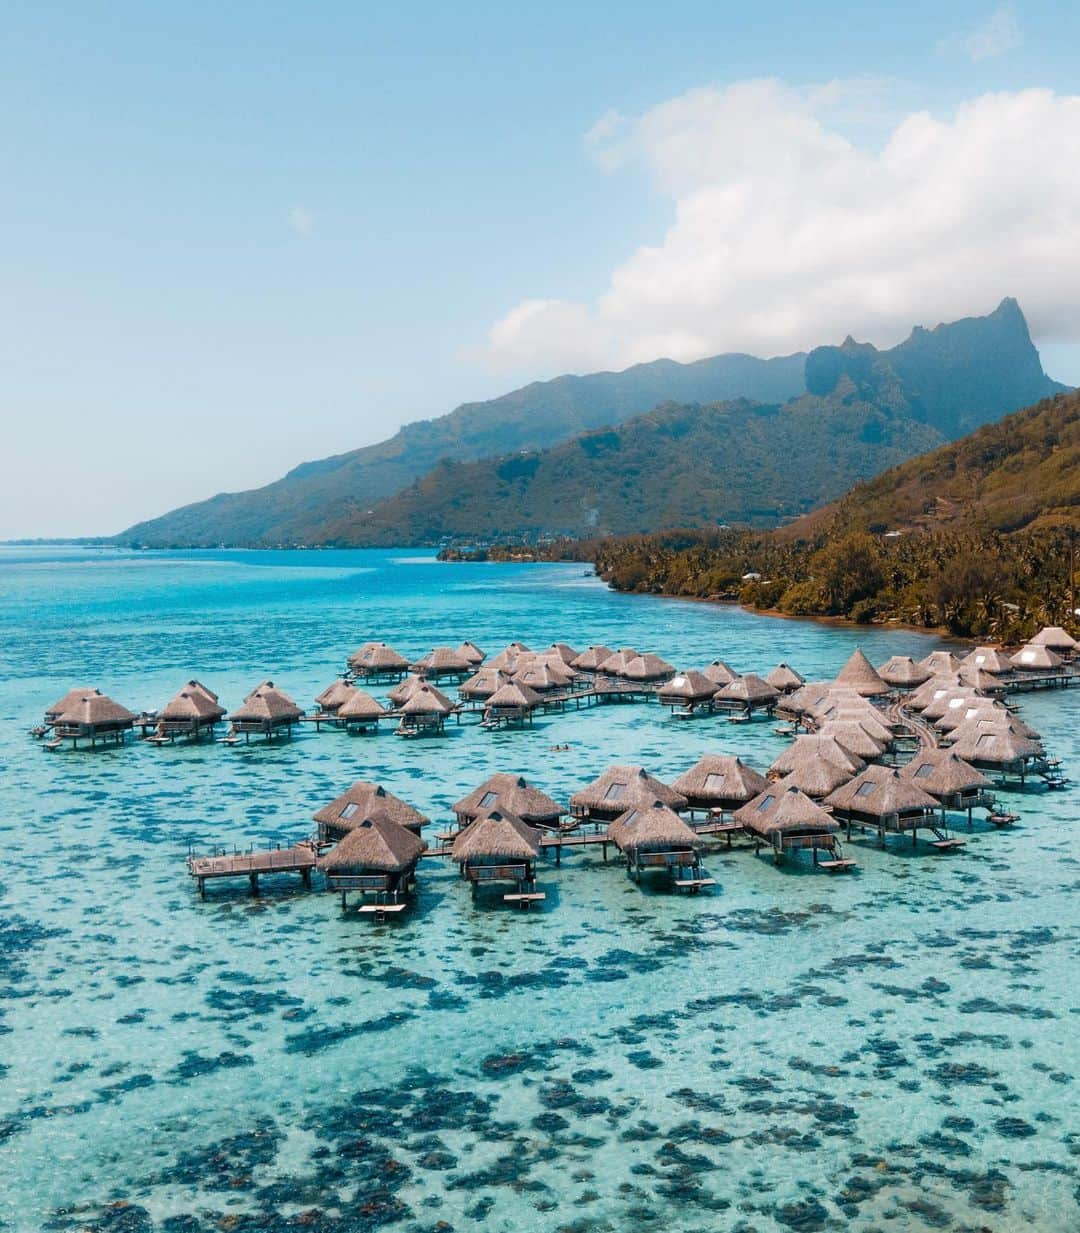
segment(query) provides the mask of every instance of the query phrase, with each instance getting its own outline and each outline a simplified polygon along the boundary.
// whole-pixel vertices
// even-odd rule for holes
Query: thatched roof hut
[[[1013,671],[1013,665],[1009,657],[996,647],[984,646],[976,646],[961,662],[961,668],[973,668],[994,675],[1007,675]]]
[[[657,695],[661,704],[670,706],[691,705],[706,702],[712,699],[719,687],[716,683],[711,681],[700,672],[692,671],[676,675],[660,687]]]
[[[488,662],[489,666],[495,667],[512,672],[517,662],[522,656],[531,654],[530,648],[522,642],[513,641]]]
[[[503,685],[485,703],[485,717],[525,718],[543,702],[542,696],[534,689],[516,678]]]
[[[572,815],[603,821],[612,821],[620,814],[633,807],[649,806],[658,800],[678,812],[688,807],[686,798],[648,772],[641,765],[613,765],[589,785],[573,795],[569,801]]]
[[[46,709],[44,715],[46,724],[51,723],[69,707],[83,698],[101,692],[93,687],[75,687],[70,689],[59,699]]]
[[[828,720],[818,730],[818,736],[831,737],[843,747],[864,760],[872,760],[880,757],[887,749],[887,742],[880,740],[865,728],[857,719],[845,720]]]
[[[894,655],[877,669],[879,677],[892,688],[903,689],[914,689],[931,678],[932,674],[929,668],[917,663],[909,656]]]
[[[512,682],[538,694],[566,688],[573,680],[573,673],[563,665],[536,660],[518,666],[512,677]]]
[[[715,702],[741,705],[748,710],[758,708],[771,708],[780,697],[780,691],[755,674],[747,674],[719,688],[714,697]]]
[[[918,662],[920,666],[926,668],[934,677],[943,676],[955,676],[960,666],[960,660],[951,652],[943,650],[938,650],[930,653]]]
[[[881,712],[875,708],[866,699],[859,699],[857,703],[842,698],[838,700],[828,699],[809,714],[818,727],[818,732],[828,722],[856,722],[885,747],[891,744],[895,735],[883,717]]]
[[[797,717],[805,715],[828,698],[832,686],[831,682],[808,682],[791,693],[783,696],[779,702],[778,709],[786,715]]]
[[[376,722],[380,719],[386,717],[389,713],[377,699],[361,689],[355,689],[352,694],[337,710],[336,714],[339,719],[359,724]]]
[[[495,810],[477,817],[455,837],[451,851],[452,860],[460,864],[491,864],[505,862],[522,862],[530,866],[539,855],[540,833],[521,819],[502,810]]]
[[[990,698],[974,697],[976,698],[958,700],[958,705],[948,709],[944,715],[934,721],[934,725],[940,733],[951,733],[964,724],[974,719],[997,719],[1007,713]]]
[[[644,683],[662,681],[674,675],[675,671],[674,667],[658,655],[651,653],[642,653],[626,662],[618,675],[628,681]]]
[[[1022,672],[1060,672],[1063,668],[1063,659],[1046,645],[1027,644],[1011,657],[1011,662],[1014,668]]]
[[[329,714],[334,714],[340,706],[350,698],[355,691],[355,687],[343,678],[339,678],[315,697],[315,701],[320,711]]]
[[[236,731],[260,731],[267,732],[282,727],[289,727],[300,720],[304,712],[285,692],[274,686],[272,681],[267,680],[246,696],[240,707],[228,717]]]
[[[1044,647],[1062,656],[1072,656],[1080,647],[1080,643],[1059,626],[1049,626],[1042,629],[1031,640],[1029,645]]]
[[[913,691],[905,702],[905,706],[911,710],[920,711],[952,690],[963,687],[958,672],[948,676],[935,676]]]
[[[625,811],[609,824],[606,835],[623,853],[658,853],[674,851],[694,852],[701,842],[698,836],[675,812],[661,801],[657,800],[648,805],[639,805]]]
[[[579,652],[565,642],[553,642],[543,654],[549,658],[557,658],[568,667],[573,667],[579,656]]]
[[[370,641],[365,643],[349,657],[348,666],[355,675],[366,676],[392,675],[404,673],[408,668],[408,660],[383,641]]]
[[[612,649],[602,644],[590,646],[572,661],[571,666],[579,671],[589,673],[595,672],[600,664],[610,657],[614,653]]]
[[[493,810],[498,810],[518,818],[534,828],[543,827],[557,828],[563,815],[567,813],[567,809],[538,789],[530,785],[524,777],[510,773],[496,773],[451,807],[460,824],[468,822]]]
[[[56,735],[71,738],[88,737],[93,741],[99,736],[114,735],[120,738],[123,733],[131,729],[136,718],[135,714],[108,696],[94,690],[69,701],[60,714],[55,717],[53,727]]]
[[[896,769],[870,764],[854,779],[836,789],[825,798],[824,803],[842,816],[852,820],[872,822],[887,829],[900,830],[924,824],[926,818],[937,810],[938,802],[911,779],[903,778]]]
[[[797,839],[825,838],[835,834],[841,828],[831,816],[795,784],[786,780],[769,786],[734,813],[733,820],[741,823],[752,833],[766,840],[780,851],[785,846],[813,846],[791,842]]]
[[[403,705],[399,709],[400,715],[409,717],[440,716],[444,717],[453,713],[454,705],[447,696],[426,681],[413,691]]]
[[[936,695],[922,710],[922,717],[932,722],[938,720],[946,713],[969,705],[971,701],[981,696],[970,686],[959,685],[950,689],[938,691]]]
[[[382,816],[382,818],[364,818],[348,831],[336,846],[318,860],[317,867],[325,874],[332,878],[345,875],[358,876],[370,873],[394,874],[399,875],[411,872],[427,846],[426,842],[415,833]]]
[[[457,647],[455,653],[471,665],[478,666],[483,663],[486,657],[484,652],[479,648],[472,641],[466,640]]]
[[[634,648],[626,647],[613,652],[597,666],[596,672],[603,675],[620,676],[626,665],[638,656],[638,652]]]
[[[211,726],[224,718],[227,710],[220,703],[217,695],[193,678],[165,705],[158,714],[159,723],[189,725],[194,727]]]
[[[458,693],[461,698],[468,701],[485,701],[510,680],[509,676],[499,668],[488,665],[479,669],[476,673],[460,685]]]
[[[839,686],[853,689],[864,697],[874,697],[887,695],[890,691],[890,687],[881,677],[860,648],[856,648],[836,677],[835,684]]]
[[[972,687],[979,693],[989,696],[993,695],[1002,696],[1007,692],[1007,685],[1001,678],[982,669],[971,666],[965,662],[960,669],[959,677],[962,684]]]
[[[321,839],[336,838],[348,833],[363,819],[385,819],[419,835],[423,826],[428,825],[429,819],[413,807],[378,784],[366,781],[357,781],[344,793],[314,814],[314,820],[318,825]]]
[[[789,694],[802,687],[806,682],[805,677],[785,662],[781,661],[763,678],[767,684],[771,685],[782,694]]]
[[[820,761],[830,762],[848,773],[848,777],[862,770],[865,765],[862,759],[839,744],[833,737],[816,734],[799,735],[769,766],[769,777],[776,778],[787,775],[802,765]]]
[[[462,654],[450,647],[440,646],[432,649],[411,666],[411,671],[421,674],[430,679],[451,676],[463,677],[473,672],[474,664]]]
[[[1043,755],[1042,747],[1037,741],[1012,730],[1005,724],[991,725],[976,722],[962,725],[956,731],[951,746],[953,752],[959,757],[977,767],[1002,770],[1023,770],[1027,764],[1040,759]]]
[[[739,674],[724,661],[718,658],[713,661],[703,669],[703,675],[718,685],[723,686],[739,679]]]
[[[944,804],[964,803],[966,798],[978,798],[991,782],[979,771],[956,755],[952,750],[924,749],[899,771],[903,777],[913,781],[924,791]]]
[[[673,782],[672,788],[686,798],[691,809],[710,809],[731,810],[744,804],[769,786],[767,778],[735,756],[719,755],[705,755],[692,767]]]
[[[388,698],[395,707],[400,707],[411,697],[413,693],[427,683],[426,678],[421,675],[410,674],[388,692]]]

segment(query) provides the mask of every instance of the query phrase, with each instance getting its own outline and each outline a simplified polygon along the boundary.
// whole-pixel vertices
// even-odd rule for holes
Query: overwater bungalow
[[[429,819],[413,807],[378,784],[366,781],[357,781],[344,793],[314,814],[320,842],[335,841],[343,837],[364,819],[385,819],[419,835]]]
[[[976,720],[962,725],[952,734],[951,751],[974,767],[998,775],[1003,782],[1010,778],[1018,778],[1023,785],[1029,777],[1042,772],[1046,768],[1045,756],[1040,742],[1013,730],[1005,723],[990,725]]]
[[[901,776],[912,781],[940,803],[943,818],[947,810],[967,813],[969,826],[972,819],[972,811],[979,806],[991,808],[992,802],[987,792],[991,785],[989,779],[950,750],[923,749],[899,771]]]
[[[605,645],[600,644],[590,646],[573,660],[570,666],[579,672],[591,674],[596,672],[600,664],[614,654],[613,650]]]
[[[769,780],[736,756],[722,755],[705,755],[692,767],[673,782],[672,789],[686,798],[691,815],[696,811],[728,813],[740,807],[769,787]]]
[[[1049,647],[1043,645],[1027,644],[1011,657],[1011,662],[1015,670],[1025,673],[1048,675],[1064,673],[1065,669],[1062,657]]]
[[[738,680],[740,675],[724,661],[718,658],[713,661],[703,669],[703,675],[716,684],[721,687]]]
[[[1050,626],[1042,629],[1033,637],[1028,645],[1047,648],[1065,660],[1073,659],[1080,648],[1080,643],[1060,627]]]
[[[520,685],[537,694],[544,694],[567,689],[573,682],[573,672],[559,661],[550,663],[542,660],[531,660],[522,665],[521,660],[511,678],[514,684]]]
[[[246,743],[253,734],[270,740],[281,733],[291,738],[293,726],[301,720],[304,712],[285,692],[274,686],[273,682],[268,680],[261,684],[246,697],[240,707],[229,716],[230,727],[225,741],[234,744],[242,735]]]
[[[699,846],[701,841],[694,831],[664,802],[657,800],[648,805],[639,805],[625,811],[610,823],[605,836],[617,846],[625,858],[627,871],[640,883],[643,872],[660,871],[670,876],[676,889],[695,891],[714,882],[702,871]]]
[[[564,642],[553,642],[544,653],[545,658],[556,658],[568,667],[573,667],[580,654],[571,646]]]
[[[44,713],[44,727],[49,727],[66,709],[85,697],[100,693],[95,687],[75,687],[70,689],[59,699],[47,708]]]
[[[421,675],[411,674],[406,676],[388,692],[388,699],[394,707],[403,706],[413,694],[427,683],[426,678]]]
[[[487,727],[507,726],[513,723],[521,724],[532,721],[533,712],[544,702],[541,694],[516,677],[500,687],[485,703],[482,724]]]
[[[531,902],[545,899],[544,892],[536,892],[536,865],[540,849],[540,833],[521,819],[502,810],[486,812],[472,822],[454,838],[450,856],[458,864],[462,876],[471,883],[474,900],[481,884],[510,882],[516,885],[516,891],[502,895],[504,901],[517,903],[526,908]]]
[[[851,753],[866,761],[877,760],[887,751],[889,741],[872,733],[857,719],[834,719],[828,721],[817,729],[817,734],[823,737],[830,737]]]
[[[824,724],[834,721],[845,722],[856,721],[877,739],[887,745],[893,740],[894,732],[883,712],[866,699],[846,691],[831,691],[822,701],[807,712],[807,718],[820,729]]]
[[[950,691],[964,687],[957,673],[947,676],[935,676],[913,691],[904,703],[905,707],[910,710],[920,712],[935,701],[947,695]]]
[[[596,671],[597,675],[614,676],[621,676],[623,669],[634,659],[638,657],[638,653],[634,648],[626,647],[613,652],[597,666]]]
[[[849,778],[863,769],[866,763],[852,752],[844,748],[832,737],[811,733],[797,736],[793,742],[774,759],[767,772],[769,779],[779,779],[796,769],[800,764],[818,761],[831,762],[848,773]]]
[[[970,705],[972,701],[982,697],[971,686],[958,685],[954,687],[936,692],[934,698],[922,708],[922,717],[931,722],[935,722],[947,713]]]
[[[451,678],[460,681],[473,673],[475,665],[453,648],[444,646],[434,648],[410,666],[411,672],[424,676],[427,680],[437,680]]]
[[[686,716],[701,712],[706,712],[711,709],[709,705],[720,687],[700,672],[691,671],[676,675],[660,686],[657,695],[660,704],[671,708],[674,714]]]
[[[819,705],[829,697],[831,685],[829,682],[808,682],[791,693],[780,697],[777,704],[777,713],[797,725],[802,724],[814,707]]]
[[[675,675],[674,667],[658,655],[651,653],[642,653],[628,660],[617,674],[625,680],[635,683],[653,683],[665,681]]]
[[[54,717],[51,724],[52,738],[48,743],[48,748],[57,749],[65,742],[70,742],[72,748],[77,748],[81,740],[93,749],[99,744],[122,744],[133,727],[137,715],[96,689],[67,700],[62,711]]]
[[[719,688],[713,699],[715,705],[724,709],[734,711],[749,719],[756,711],[771,716],[780,697],[780,691],[755,674],[747,674]]]
[[[837,818],[847,823],[849,839],[853,824],[877,829],[882,847],[887,833],[911,832],[913,845],[919,829],[929,829],[938,837],[935,846],[959,846],[960,841],[949,840],[934,822],[940,803],[913,780],[902,776],[897,770],[877,765],[869,765],[856,777],[827,795],[823,803],[832,809]]]
[[[331,718],[335,716],[340,706],[344,704],[355,692],[355,687],[346,678],[339,678],[316,696],[317,714],[323,714]]]
[[[408,660],[383,641],[368,641],[349,657],[348,666],[351,674],[358,678],[388,680],[400,680],[408,671]]]
[[[826,852],[827,858],[822,864],[830,869],[851,866],[854,862],[842,860],[837,838],[840,827],[831,815],[793,783],[786,780],[769,786],[734,813],[733,820],[742,824],[755,841],[755,853],[763,842],[771,848],[775,864],[787,853],[810,850],[815,865],[819,864],[819,852]]]
[[[959,678],[962,683],[975,689],[977,693],[987,696],[1004,696],[1008,691],[1008,685],[1003,678],[971,665],[965,662],[960,669]]]
[[[466,640],[457,647],[455,653],[474,667],[478,667],[485,661],[486,657],[485,653],[471,641]]]
[[[227,709],[221,705],[217,695],[196,680],[191,680],[159,711],[153,737],[147,738],[157,743],[166,743],[184,735],[197,741],[205,731],[212,739],[215,726],[223,720]]]
[[[909,656],[896,655],[884,662],[877,670],[879,677],[893,689],[904,690],[912,690],[929,680],[933,674],[929,668],[917,663]]]
[[[538,789],[530,785],[523,776],[510,773],[496,773],[451,807],[461,828],[492,810],[498,810],[520,819],[533,828],[558,830],[567,809]]]
[[[997,676],[1008,675],[1014,670],[1014,666],[1008,656],[998,648],[986,646],[976,646],[961,662],[961,668],[973,668]]]
[[[597,823],[610,823],[627,810],[636,807],[649,807],[657,800],[678,812],[687,808],[688,802],[684,796],[652,775],[639,765],[613,765],[595,780],[570,798],[570,812],[573,817]]]
[[[785,662],[781,661],[763,678],[767,684],[771,685],[783,695],[789,694],[802,687],[806,682],[805,678],[797,671]]]
[[[343,724],[348,732],[360,732],[377,731],[379,721],[387,717],[390,713],[380,702],[367,692],[357,688],[347,700],[341,704],[336,713],[336,719]]]
[[[318,859],[317,867],[325,876],[328,889],[340,893],[342,910],[346,910],[349,891],[372,898],[362,905],[361,912],[370,911],[378,917],[402,910],[405,906],[405,898],[414,880],[417,863],[427,844],[418,835],[386,818],[361,818],[333,849]]]
[[[398,736],[440,735],[444,730],[446,718],[454,713],[454,704],[440,691],[426,681],[411,693],[408,699],[396,710],[401,720],[395,732]]]
[[[467,702],[484,702],[510,680],[509,676],[499,668],[488,665],[483,667],[461,684],[458,691],[460,698]]]
[[[930,653],[918,662],[920,666],[927,669],[933,677],[944,676],[954,676],[958,673],[961,661],[951,652],[943,650],[938,650]]]
[[[514,641],[507,645],[504,649],[488,661],[488,666],[499,668],[512,673],[518,661],[522,656],[531,654],[530,648],[522,642]]]
[[[970,721],[984,719],[995,721],[1008,717],[1009,713],[992,699],[977,696],[970,699],[958,699],[956,707],[951,705],[942,716],[934,721],[934,726],[940,733],[949,734]]]
[[[884,697],[891,692],[890,687],[873,666],[859,647],[857,647],[835,678],[835,685],[853,690],[864,697]]]

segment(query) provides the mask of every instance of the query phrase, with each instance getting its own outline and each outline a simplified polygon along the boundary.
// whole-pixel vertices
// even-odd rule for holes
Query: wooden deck
[[[196,880],[199,893],[205,896],[205,883],[209,880],[247,877],[253,894],[258,893],[258,882],[260,877],[298,872],[305,887],[310,887],[312,871],[316,862],[316,849],[312,843],[300,843],[288,848],[203,855],[190,854],[187,859],[188,874]]]

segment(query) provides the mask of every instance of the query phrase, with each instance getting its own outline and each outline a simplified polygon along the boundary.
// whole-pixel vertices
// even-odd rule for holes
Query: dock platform
[[[258,894],[259,877],[290,873],[299,873],[304,886],[310,889],[312,872],[316,863],[316,850],[314,844],[303,842],[290,847],[248,852],[221,853],[209,855],[190,854],[187,859],[188,873],[196,882],[200,895],[205,897],[205,884],[209,880],[247,877],[253,894]]]

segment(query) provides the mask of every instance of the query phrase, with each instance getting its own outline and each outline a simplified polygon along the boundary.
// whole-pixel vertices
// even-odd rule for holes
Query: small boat
[[[993,810],[988,813],[987,820],[994,826],[1001,827],[1011,825],[1020,819],[1018,814],[1003,811]]]

